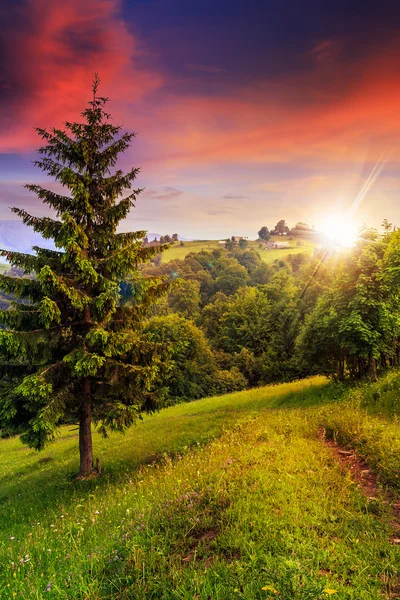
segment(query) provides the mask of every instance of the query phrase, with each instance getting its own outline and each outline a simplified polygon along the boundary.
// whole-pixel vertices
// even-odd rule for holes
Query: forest
[[[257,250],[240,247],[238,242],[229,248],[188,254],[184,260],[176,260],[157,266],[151,263],[142,267],[143,275],[165,276],[175,283],[169,294],[154,307],[146,331],[154,339],[181,343],[174,353],[174,369],[169,372],[165,381],[170,400],[191,399],[215,393],[292,380],[314,374],[324,374],[340,380],[345,378],[360,379],[367,376],[376,379],[377,373],[399,363],[399,319],[398,302],[400,236],[386,220],[381,231],[364,227],[352,249],[317,248],[312,256],[301,253],[301,249],[283,259],[278,258],[271,264],[265,264]],[[123,294],[129,297],[130,290],[129,286],[123,288]]]

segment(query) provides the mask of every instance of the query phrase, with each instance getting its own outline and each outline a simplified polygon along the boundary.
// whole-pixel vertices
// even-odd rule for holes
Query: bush
[[[165,348],[170,347],[170,356],[159,373],[156,383],[153,384],[152,391],[162,395],[164,403],[171,404],[196,399],[224,392],[220,391],[229,387],[226,382],[229,378],[223,376],[221,381],[215,358],[202,331],[191,321],[176,314],[164,315],[150,319],[145,329],[145,336],[149,341],[159,343]],[[239,386],[239,379],[232,377],[231,386]],[[243,387],[231,387],[234,391]]]
[[[215,394],[227,394],[233,392],[240,391],[246,388],[248,384],[247,380],[237,368],[233,367],[232,369],[228,370],[218,370],[215,375]]]

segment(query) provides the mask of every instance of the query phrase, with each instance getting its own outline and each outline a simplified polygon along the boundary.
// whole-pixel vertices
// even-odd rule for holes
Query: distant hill
[[[25,225],[20,220],[0,220],[0,248],[2,249],[27,253],[32,253],[32,246],[40,246],[46,248],[53,249],[54,247],[52,240],[44,240],[41,235],[33,231],[33,229]],[[160,239],[162,234],[152,232],[147,234],[150,241],[155,238]],[[179,236],[179,240],[188,241],[188,239],[181,236]]]
[[[24,225],[21,221],[13,220],[0,220],[0,248],[2,249],[28,253],[32,253],[32,246],[38,245],[50,249],[55,247],[51,240],[44,240],[41,235],[33,231],[33,229]]]

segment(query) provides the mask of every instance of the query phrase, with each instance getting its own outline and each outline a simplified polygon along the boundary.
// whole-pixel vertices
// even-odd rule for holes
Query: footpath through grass
[[[73,482],[72,473],[77,470],[76,450],[77,432],[65,427],[59,440],[40,455],[24,448],[17,439],[0,441],[0,598],[165,599],[212,600],[276,598],[306,600],[325,598],[373,600],[383,598],[398,598],[399,547],[390,545],[390,507],[383,501],[368,501],[317,435],[320,431],[358,449],[374,468],[384,484],[399,488],[398,469],[400,446],[400,426],[397,420],[399,373],[392,373],[378,385],[350,391],[317,378],[174,406],[142,421],[125,436],[115,435],[104,441],[95,435],[96,454],[100,454],[107,471],[95,481]]]

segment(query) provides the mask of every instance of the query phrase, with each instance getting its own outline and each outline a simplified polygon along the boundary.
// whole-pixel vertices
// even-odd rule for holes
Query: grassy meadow
[[[305,238],[296,237],[291,240],[285,240],[290,244],[290,248],[272,249],[259,248],[259,242],[253,241],[249,241],[249,248],[253,249],[259,252],[263,261],[267,263],[273,263],[275,260],[285,258],[290,254],[305,253],[308,257],[312,255],[316,246],[315,241]],[[162,254],[162,262],[168,262],[172,260],[183,260],[187,254],[191,252],[210,251],[220,247],[217,240],[196,240],[194,241],[184,242],[184,246],[180,246],[179,243],[171,244],[170,248]],[[276,236],[272,236],[270,241],[282,241],[282,237]],[[299,241],[301,245],[296,245]]]
[[[104,472],[96,479],[79,482],[73,479],[78,467],[76,428],[62,427],[59,438],[41,454],[23,447],[17,438],[0,440],[0,597],[32,599],[188,599],[215,600],[279,598],[305,600],[329,598],[363,600],[399,597],[400,546],[390,544],[392,515],[386,498],[366,498],[322,438],[334,438],[348,447],[354,447],[373,468],[383,486],[399,492],[400,425],[398,419],[400,374],[394,371],[376,384],[348,389],[320,377],[181,404],[147,417],[125,435],[113,434],[105,441],[95,433],[95,455],[101,456]]]

